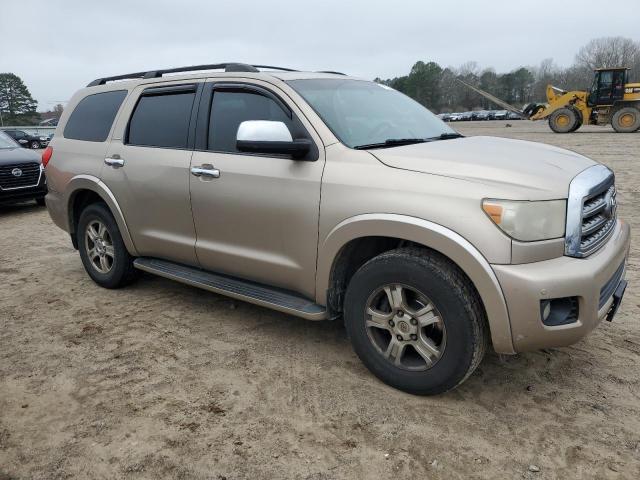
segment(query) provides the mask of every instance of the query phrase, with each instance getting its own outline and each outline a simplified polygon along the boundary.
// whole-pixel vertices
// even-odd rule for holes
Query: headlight
[[[566,216],[566,200],[536,201],[520,201],[485,199],[482,204],[483,210],[489,217],[501,230],[514,239],[522,241],[536,241],[563,237],[565,232]]]

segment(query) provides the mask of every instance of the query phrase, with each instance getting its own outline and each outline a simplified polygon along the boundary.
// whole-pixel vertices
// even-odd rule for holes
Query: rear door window
[[[121,105],[127,94],[127,90],[119,90],[89,95],[80,101],[72,113],[65,127],[63,134],[65,138],[79,140],[97,142],[103,142],[106,140],[116,115]]]
[[[143,92],[130,119],[126,143],[130,145],[182,149],[187,148],[188,143],[189,129],[196,88],[193,86],[177,90],[171,87]]]

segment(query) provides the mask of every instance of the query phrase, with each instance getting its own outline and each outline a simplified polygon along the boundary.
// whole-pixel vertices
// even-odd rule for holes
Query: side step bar
[[[326,309],[299,295],[290,291],[265,285],[220,274],[212,273],[196,268],[154,258],[141,257],[134,260],[134,267],[140,270],[219,294],[311,320],[322,320],[326,318]]]

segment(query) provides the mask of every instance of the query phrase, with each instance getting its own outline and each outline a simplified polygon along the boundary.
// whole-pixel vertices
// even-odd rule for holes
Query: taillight
[[[53,152],[53,150],[51,146],[49,146],[43,151],[41,161],[42,159],[42,165],[45,169],[52,156]]]

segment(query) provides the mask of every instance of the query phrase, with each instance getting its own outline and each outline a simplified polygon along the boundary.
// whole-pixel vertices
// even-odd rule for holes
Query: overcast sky
[[[435,61],[444,66],[456,66],[468,61],[476,61],[482,67],[492,66],[500,73],[522,65],[536,65],[545,58],[552,57],[560,65],[570,65],[578,49],[593,37],[622,35],[639,40],[637,0],[621,0],[616,2],[544,0],[414,0],[316,1],[294,0],[180,0],[22,0],[18,1],[0,0],[0,72],[13,72],[21,77],[39,103],[38,110],[46,110],[69,99],[73,92],[95,78],[147,69],[232,61],[276,65],[309,70],[336,70],[367,78],[405,75],[416,60]]]

